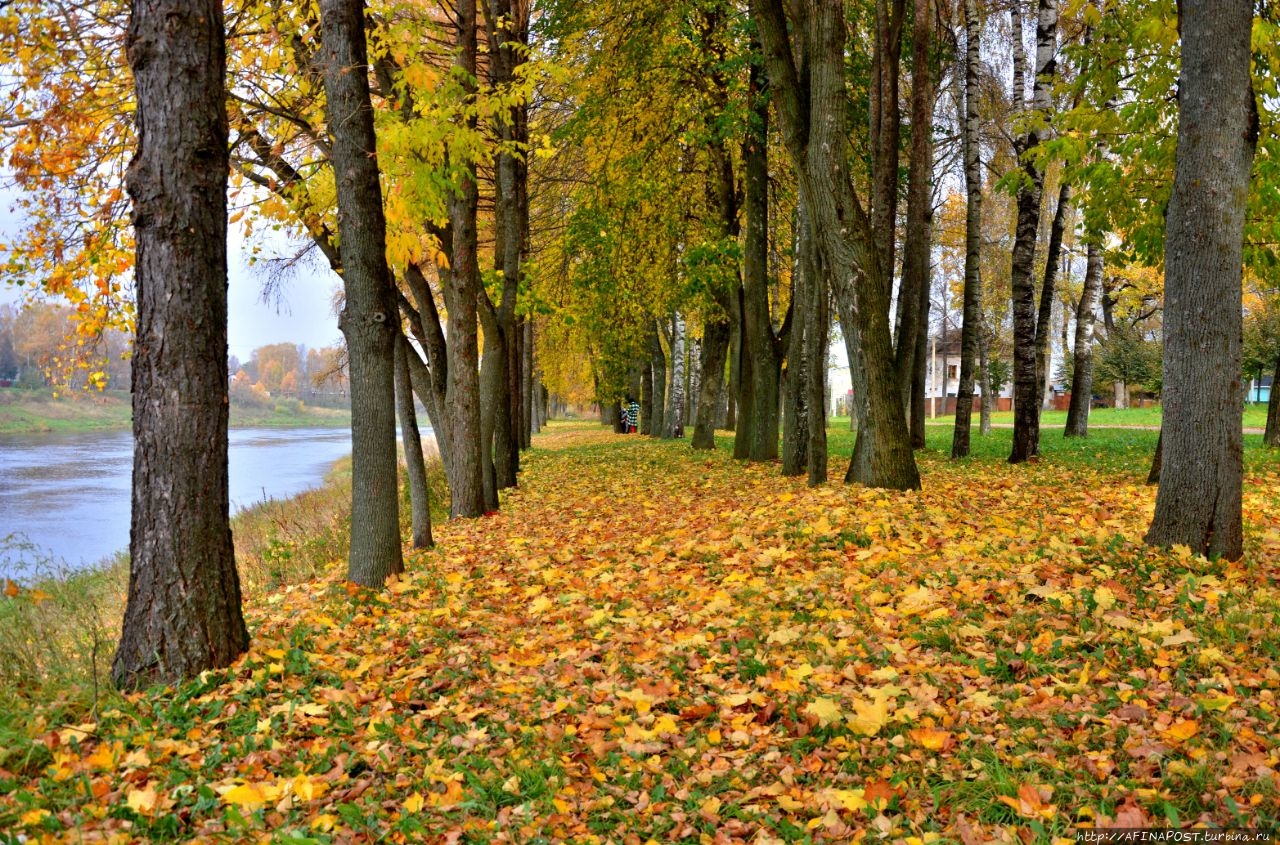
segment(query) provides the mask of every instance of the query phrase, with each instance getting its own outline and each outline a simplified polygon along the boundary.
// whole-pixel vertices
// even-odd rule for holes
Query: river
[[[132,436],[129,432],[60,434],[0,435],[0,578],[27,578],[49,566],[70,570],[83,569],[127,548],[129,539]],[[230,430],[230,497],[233,512],[270,498],[284,498],[320,485],[333,463],[350,453],[350,432],[344,428],[275,429],[247,428]]]

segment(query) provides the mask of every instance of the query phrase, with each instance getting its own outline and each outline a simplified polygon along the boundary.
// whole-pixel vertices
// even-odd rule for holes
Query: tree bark
[[[963,104],[963,151],[967,200],[966,219],[966,240],[960,370],[951,456],[955,458],[968,457],[971,446],[971,422],[974,387],[974,376],[982,327],[981,230],[982,178],[981,171],[978,102],[978,70],[980,59],[980,28],[976,0],[965,0],[964,6],[966,26],[965,78]]]
[[[782,0],[752,0],[751,8],[763,47],[770,83],[789,152],[808,197],[824,261],[841,301],[841,316],[852,312],[854,327],[865,366],[869,412],[859,436],[871,438],[869,469],[855,480],[872,486],[896,489],[917,489],[920,483],[896,378],[889,326],[889,294],[877,260],[878,253],[870,220],[854,189],[848,166],[848,139],[845,129],[849,97],[844,76],[844,37],[843,6],[840,0],[807,0],[794,19],[797,36],[802,39],[806,84],[800,81]]]
[[[535,333],[533,317],[525,317],[522,328],[523,335],[522,352],[521,449],[531,449],[531,435],[536,429],[534,407],[534,351]]]
[[[175,682],[231,663],[249,647],[229,521],[228,469],[226,192],[228,169],[228,127],[224,101],[225,44],[222,4],[205,0],[159,0],[134,4],[127,35],[127,51],[137,93],[138,150],[126,174],[136,236],[137,323],[132,366],[134,454],[128,598],[120,641],[112,665],[112,679],[121,688],[136,688],[157,682]]]
[[[685,320],[677,310],[672,317],[671,368],[671,387],[667,408],[664,414],[665,425],[663,436],[667,439],[678,439],[684,437],[685,367],[685,344],[686,336]]]
[[[905,17],[905,0],[875,0],[875,46],[873,56],[870,102],[871,118],[870,132],[874,158],[873,165],[870,218],[877,253],[879,276],[887,286],[892,284],[895,255],[901,137],[902,130],[900,96],[902,33]]]
[[[1050,356],[1049,351],[1053,305],[1056,292],[1056,281],[1062,255],[1062,246],[1067,222],[1071,209],[1071,187],[1064,174],[1059,193],[1058,203],[1051,226],[1044,273],[1039,301],[1035,336],[1037,396],[1041,398],[1040,408],[1045,407],[1044,400],[1046,396]]]
[[[648,347],[653,384],[651,437],[663,437],[665,430],[665,407],[667,399],[667,363],[660,336],[655,323],[651,323],[649,327]]]
[[[1174,182],[1166,216],[1165,261],[1163,462],[1153,521],[1144,541],[1157,547],[1184,543],[1196,553],[1235,560],[1242,556],[1242,382],[1241,353],[1242,241],[1251,167],[1258,135],[1258,116],[1250,75],[1250,40],[1253,6],[1249,0],[1182,0],[1181,7],[1182,63],[1179,85],[1179,127]]]
[[[701,347],[700,365],[701,373],[697,419],[691,443],[693,449],[706,450],[715,448],[714,436],[717,416],[723,390],[726,359],[729,349],[731,331],[727,319],[708,318]]]
[[[927,324],[920,320],[920,303],[928,297],[920,295],[922,288],[927,289],[929,277],[932,205],[933,137],[933,109],[935,86],[929,60],[929,49],[933,34],[933,3],[929,0],[913,0],[911,122],[906,229],[903,253],[902,279],[898,299],[896,366],[900,390],[908,417],[912,414],[912,389],[919,334],[927,331]]]
[[[1274,366],[1273,378],[1269,395],[1268,410],[1263,439],[1265,445],[1273,447],[1280,447],[1280,356],[1278,356]]]
[[[403,571],[398,512],[398,475],[395,436],[394,350],[399,321],[386,260],[385,229],[367,66],[363,0],[323,0],[321,7],[328,126],[332,137],[332,158],[338,197],[338,227],[344,273],[345,306],[339,322],[348,348],[352,407],[352,525],[348,579],[366,587],[381,587],[389,576]]]
[[[1087,437],[1089,416],[1093,386],[1093,344],[1095,312],[1101,287],[1104,260],[1101,247],[1096,238],[1090,238],[1087,248],[1086,271],[1081,296],[1076,308],[1071,393],[1071,398],[1063,437]]]
[[[450,161],[457,183],[448,201],[452,238],[450,267],[444,286],[444,298],[449,317],[447,324],[448,375],[446,395],[454,476],[451,480],[451,517],[479,517],[485,510],[478,366],[477,298],[479,291],[477,220],[478,188],[469,162]],[[459,0],[456,17],[458,53],[454,65],[469,92],[473,90],[477,64],[477,25],[475,0]],[[477,118],[468,115],[464,121],[474,132]]]
[[[395,383],[399,421],[410,492],[412,545],[415,549],[429,548],[434,546],[430,514],[429,486],[422,443],[416,415],[408,361],[409,355],[409,341],[402,335],[397,337],[395,353]]]
[[[808,430],[807,465],[809,486],[816,486],[826,482],[828,474],[827,417],[827,377],[828,343],[830,325],[828,289],[816,245],[810,235],[808,251],[810,257],[812,278],[809,288],[810,302],[808,317],[805,321],[806,363],[808,368],[806,385],[808,393],[806,398]]]
[[[740,415],[750,417],[747,458],[753,462],[778,459],[780,358],[770,310],[768,256],[769,185],[767,143],[767,101],[757,93],[754,125],[743,144],[745,234],[743,262],[743,352],[750,375],[750,403],[740,397]],[[752,90],[756,91],[761,83],[753,79]]]
[[[1038,390],[1036,343],[1037,315],[1033,277],[1035,250],[1039,227],[1044,173],[1030,153],[1041,142],[1043,135],[1039,121],[1048,117],[1051,90],[1056,69],[1057,0],[1040,0],[1037,24],[1037,41],[1034,90],[1031,108],[1036,112],[1030,127],[1016,146],[1023,172],[1023,181],[1017,196],[1017,222],[1013,247],[1011,280],[1014,335],[1014,424],[1013,447],[1008,462],[1019,463],[1038,455],[1041,396]],[[1014,34],[1020,39],[1020,30]]]

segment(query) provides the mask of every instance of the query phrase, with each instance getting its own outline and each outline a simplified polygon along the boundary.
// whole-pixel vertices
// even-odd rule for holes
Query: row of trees
[[[15,0],[0,10],[0,37],[11,40],[6,152],[27,197],[28,230],[6,249],[4,269],[74,299],[87,331],[136,316],[134,367],[136,460],[130,602],[114,674],[126,685],[228,662],[245,644],[225,511],[225,291],[228,178],[238,226],[286,228],[344,280],[342,314],[353,414],[353,525],[349,578],[376,587],[400,570],[394,429],[399,414],[410,468],[415,543],[431,542],[411,390],[427,409],[440,446],[455,518],[492,511],[515,476],[547,384],[566,393],[584,379],[603,406],[637,394],[647,431],[677,438],[689,407],[694,448],[713,448],[717,420],[734,429],[737,458],[771,460],[817,484],[826,478],[824,362],[831,323],[838,320],[852,366],[859,437],[845,480],[901,490],[921,484],[912,449],[924,444],[924,379],[938,209],[949,187],[964,184],[961,393],[951,454],[969,454],[971,393],[989,379],[998,326],[1010,325],[1016,417],[1012,462],[1036,456],[1051,332],[1074,323],[1070,436],[1086,435],[1096,308],[1115,318],[1123,291],[1105,281],[1164,266],[1164,478],[1150,541],[1239,555],[1241,263],[1265,280],[1276,266],[1261,228],[1275,191],[1249,191],[1253,146],[1276,101],[1274,21],[1254,17],[1248,3],[1173,2],[918,0],[749,0],[552,0],[534,10],[526,0],[466,0],[444,5],[322,0],[317,6],[172,0],[135,8],[127,26],[113,0],[49,12],[38,0]],[[1070,321],[1057,317],[1065,244],[1079,243],[1086,267]],[[1209,73],[1204,56],[1215,55],[1230,72]],[[1266,156],[1253,182],[1273,185]],[[124,48],[133,81],[116,71]]]
[[[122,330],[111,328],[89,333],[77,332],[79,324],[71,307],[37,302],[28,304],[0,305],[0,380],[25,387],[67,386],[73,388],[128,389],[130,376],[128,359],[129,335]]]

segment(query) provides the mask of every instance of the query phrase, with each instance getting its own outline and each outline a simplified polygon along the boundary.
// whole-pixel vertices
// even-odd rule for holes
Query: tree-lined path
[[[589,424],[553,424],[526,459],[521,488],[506,493],[500,514],[436,526],[438,550],[407,552],[404,579],[354,602],[338,559],[329,575],[252,600],[245,611],[254,644],[244,659],[172,694],[140,693],[102,713],[98,723],[49,732],[36,747],[48,764],[0,797],[0,828],[94,841],[203,836],[249,841],[268,833],[297,842],[796,842],[908,837],[984,841],[1024,830],[1048,839],[1083,824],[1277,824],[1276,654],[1280,654],[1280,473],[1265,452],[1250,450],[1245,489],[1246,555],[1235,563],[1142,545],[1155,494],[1138,473],[1057,453],[1015,468],[996,457],[945,460],[946,432],[921,456],[924,490],[899,492],[778,480],[773,468],[660,441],[618,435]]]

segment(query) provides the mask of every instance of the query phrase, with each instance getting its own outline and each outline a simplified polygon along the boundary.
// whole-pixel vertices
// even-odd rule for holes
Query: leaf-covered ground
[[[1247,555],[1237,564],[1141,546],[1154,492],[1128,477],[1046,461],[1025,467],[924,457],[925,492],[891,493],[833,484],[812,490],[765,467],[590,428],[544,434],[500,515],[437,527],[439,550],[410,557],[411,574],[379,596],[351,595],[340,575],[279,591],[250,605],[253,651],[232,669],[180,690],[132,697],[81,726],[51,728],[32,746],[22,773],[0,772],[0,831],[19,841],[169,840],[316,842],[781,842],[1050,840],[1081,826],[1217,824],[1274,827],[1279,820],[1280,478],[1270,462],[1246,485]]]

